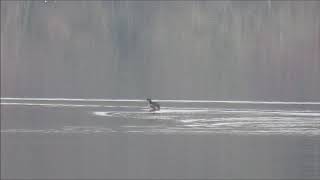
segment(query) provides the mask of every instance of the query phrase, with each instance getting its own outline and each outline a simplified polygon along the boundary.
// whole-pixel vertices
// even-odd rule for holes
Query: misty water
[[[4,119],[2,133],[65,133],[106,134],[114,132],[127,133],[150,134],[175,134],[204,133],[213,134],[217,133],[222,134],[239,134],[247,135],[254,134],[269,135],[275,134],[316,136],[320,135],[320,102],[273,102],[251,101],[206,101],[184,100],[161,100],[161,111],[150,112],[145,100],[102,99],[61,99],[17,98],[2,98],[3,114]],[[38,114],[45,117],[45,119],[37,118]],[[31,129],[22,127],[29,124]]]
[[[320,103],[312,102],[285,102],[201,101],[179,100],[161,100],[161,111],[149,112],[145,100],[97,99],[66,99],[4,98],[1,102],[1,124],[2,166],[3,176],[7,178],[179,178],[312,178],[319,178],[320,163]]]
[[[320,5],[318,1],[92,1],[1,1],[1,179],[66,179],[157,178],[256,179],[320,179],[320,171]],[[161,104],[161,111],[148,112],[146,98],[151,98]]]

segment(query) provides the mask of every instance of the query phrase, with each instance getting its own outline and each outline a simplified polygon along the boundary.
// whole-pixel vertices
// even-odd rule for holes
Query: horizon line
[[[181,100],[183,99],[178,100],[174,100],[170,99],[166,100],[162,99],[155,99],[155,100],[160,102],[164,102],[189,103],[187,102],[193,103],[191,102],[198,103],[222,103],[243,104],[296,104],[315,105],[320,105],[320,101],[255,101],[235,100]],[[23,100],[38,101],[86,101],[105,102],[142,102],[146,100],[142,99],[111,99],[83,98],[26,98],[6,97],[0,97],[1,100],[20,100],[25,101]]]

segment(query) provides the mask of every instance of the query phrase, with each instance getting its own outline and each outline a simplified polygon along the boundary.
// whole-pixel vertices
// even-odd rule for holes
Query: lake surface
[[[52,178],[200,178],[274,178],[315,179],[320,178],[320,102],[269,102],[247,101],[202,101],[180,100],[160,100],[161,110],[157,112],[148,112],[145,100],[93,99],[48,99],[26,98],[1,98],[1,178],[37,178],[41,179]]]

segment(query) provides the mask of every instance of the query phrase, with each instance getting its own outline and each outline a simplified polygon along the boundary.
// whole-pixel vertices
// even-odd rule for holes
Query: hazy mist
[[[320,101],[320,1],[167,1],[47,1],[1,1],[1,97],[101,98],[142,98],[151,97],[157,99],[201,99],[224,100],[249,100]]]

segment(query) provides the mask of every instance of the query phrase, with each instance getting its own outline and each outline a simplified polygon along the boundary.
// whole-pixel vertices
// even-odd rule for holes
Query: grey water
[[[320,179],[320,81],[320,1],[276,1],[272,0],[258,1],[202,1],[62,1],[54,0],[32,1],[19,1],[1,0],[1,7],[1,179],[149,179],[153,178],[212,179]],[[153,98],[161,104],[161,111],[152,113],[147,111],[146,98]]]
[[[11,99],[2,98],[1,105],[1,165],[2,177],[15,179],[24,178],[40,179],[53,178],[128,178],[133,179],[148,178],[263,178],[316,179],[320,177],[320,103],[307,103],[255,102],[241,102],[187,101],[161,100],[162,109],[157,112],[148,112],[146,103],[142,100],[94,100],[50,99],[40,100],[36,98],[27,99],[23,98]]]

